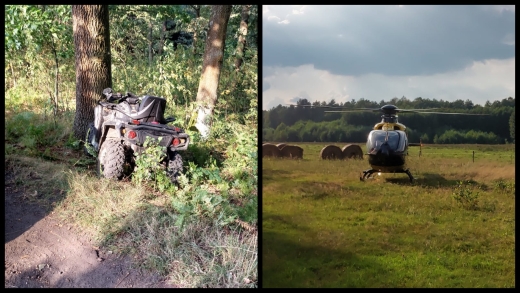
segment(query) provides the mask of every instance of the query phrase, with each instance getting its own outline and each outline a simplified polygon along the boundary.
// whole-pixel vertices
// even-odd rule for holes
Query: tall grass
[[[300,144],[304,149],[304,159],[299,161],[263,158],[263,184],[263,287],[515,287],[514,261],[515,229],[514,163],[489,159],[472,162],[470,158],[454,158],[449,156],[450,150],[440,147],[436,150],[446,154],[446,158],[410,155],[407,162],[417,182],[412,185],[405,174],[382,174],[364,182],[359,181],[360,172],[370,168],[366,160],[326,161],[318,159],[319,150],[325,145]],[[507,151],[497,146],[492,146],[496,157]],[[456,199],[462,197],[474,201],[467,205]]]

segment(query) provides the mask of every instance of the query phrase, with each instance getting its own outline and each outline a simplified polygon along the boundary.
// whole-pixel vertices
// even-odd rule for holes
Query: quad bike
[[[159,140],[159,145],[164,147],[164,158],[160,163],[164,164],[171,181],[175,183],[183,168],[182,158],[178,151],[187,150],[190,140],[189,136],[180,128],[167,125],[176,119],[163,117],[166,105],[166,99],[160,97],[148,96],[138,97],[128,92],[124,95],[113,93],[109,87],[102,91],[107,101],[99,101],[94,110],[95,115],[94,122],[89,124],[85,142],[85,153],[97,157],[97,171],[99,175],[108,178],[120,179],[131,174],[135,166],[135,159],[134,154],[139,154],[145,150],[144,143],[147,138]]]

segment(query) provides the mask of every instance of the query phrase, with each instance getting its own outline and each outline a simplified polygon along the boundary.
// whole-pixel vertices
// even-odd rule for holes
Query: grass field
[[[343,161],[321,161],[318,154],[325,144],[309,143],[294,143],[304,148],[304,160],[263,158],[262,170],[262,227],[263,287],[515,287],[515,182],[514,145],[424,145],[419,158],[419,147],[411,147],[406,162],[417,182],[411,185],[406,174],[382,174],[364,182],[359,181],[360,172],[369,168],[367,159]]]

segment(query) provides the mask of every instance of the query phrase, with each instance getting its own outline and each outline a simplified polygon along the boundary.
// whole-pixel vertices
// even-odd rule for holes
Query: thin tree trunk
[[[165,44],[166,26],[166,21],[163,21],[162,24],[161,32],[160,43],[158,51],[158,55],[162,57],[164,45]]]
[[[149,64],[150,68],[152,66],[153,58],[153,54],[152,50],[153,46],[153,41],[152,36],[153,30],[152,23],[153,22],[149,21],[149,25],[148,42],[148,47],[149,55],[148,53]]]
[[[59,99],[59,88],[58,90],[59,82],[59,63],[57,55],[57,52],[54,46],[54,41],[53,44],[52,50],[54,54],[55,62],[55,82],[54,101],[55,107],[54,111],[54,115],[56,115],[58,113],[59,109],[58,103]]]
[[[193,38],[193,51],[194,55],[196,54],[196,50],[197,46],[196,47],[197,42],[197,38],[198,36],[197,31],[197,26],[195,26]],[[191,6],[194,10],[196,14],[195,22],[198,23],[200,16],[200,12],[201,6],[199,5],[191,5]]]
[[[94,120],[94,107],[97,101],[102,98],[102,92],[104,88],[111,87],[111,64],[109,30],[109,14],[108,5],[72,5],[73,29],[75,52],[76,80],[76,112],[73,129],[76,139],[84,139],[88,128],[88,124]]]
[[[245,50],[246,42],[246,38],[248,26],[248,22],[250,13],[250,10],[252,5],[243,5],[242,11],[241,14],[241,19],[239,31],[239,35],[237,47],[236,51],[235,68],[238,71],[243,62],[243,55]]]
[[[9,62],[10,67],[12,74],[13,83],[13,87],[16,87],[17,81],[16,83],[16,78],[14,70],[12,63],[13,62]]]
[[[197,123],[195,125],[201,134],[202,138],[206,139],[209,135],[212,114],[217,101],[217,93],[219,80],[223,59],[227,26],[232,6],[230,5],[213,5],[209,24],[210,28],[206,42],[201,78],[196,99],[198,108]]]

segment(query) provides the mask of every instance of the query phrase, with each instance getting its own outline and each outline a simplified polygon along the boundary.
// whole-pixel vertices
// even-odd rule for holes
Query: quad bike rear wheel
[[[99,152],[97,159],[97,172],[99,176],[103,176],[107,178],[116,179],[121,179],[124,175],[125,156],[125,151],[123,145],[119,139],[107,139],[102,145]]]
[[[177,183],[178,178],[183,170],[183,162],[182,157],[179,153],[175,152],[169,152],[168,157],[167,173],[172,183]]]

